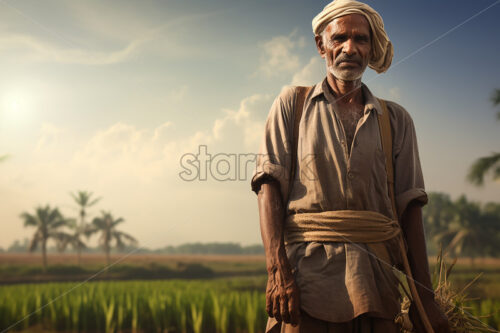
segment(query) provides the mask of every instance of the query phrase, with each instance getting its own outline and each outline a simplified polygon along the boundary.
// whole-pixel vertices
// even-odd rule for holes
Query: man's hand
[[[300,320],[300,295],[299,290],[290,271],[283,269],[274,269],[268,273],[268,279],[266,291],[266,310],[269,316],[274,318],[278,321],[284,321],[285,323],[289,323],[296,327]]]
[[[433,300],[428,302],[423,302],[423,305],[426,311],[429,320],[435,332],[451,333],[451,331],[448,320],[446,316],[441,309],[437,303]]]
[[[428,318],[433,329],[435,333],[451,333],[448,319],[439,306],[434,300],[426,300],[428,301],[422,300],[423,306],[426,312]],[[409,314],[412,322],[417,333],[426,333],[426,332],[415,304],[412,304],[410,308]]]

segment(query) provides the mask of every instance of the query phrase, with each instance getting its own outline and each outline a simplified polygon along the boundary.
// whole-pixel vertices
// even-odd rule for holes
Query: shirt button
[[[348,172],[348,177],[351,179],[355,178],[354,177],[354,175],[350,172]]]

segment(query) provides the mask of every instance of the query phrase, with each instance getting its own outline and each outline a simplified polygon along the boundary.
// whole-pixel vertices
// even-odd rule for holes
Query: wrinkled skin
[[[269,316],[273,317],[277,320],[294,325],[298,324],[300,320],[300,294],[293,275],[286,253],[283,236],[283,232],[285,213],[280,191],[279,184],[277,181],[270,181],[262,185],[258,193],[258,200],[261,230],[261,234],[266,254],[266,266],[268,273],[268,281],[266,289],[266,310]]]
[[[340,107],[348,105],[351,106],[359,106],[364,105],[361,90],[361,77],[369,62],[371,54],[371,31],[368,22],[364,16],[359,14],[353,14],[340,17],[332,21],[325,29],[322,34],[315,36],[315,40],[318,53],[324,59],[327,73],[327,80],[333,92]]]
[[[331,79],[350,82],[359,83],[363,73],[368,65],[371,55],[371,32],[369,24],[367,20],[363,15],[357,14],[353,14],[337,18],[327,25],[321,36],[316,36],[315,39],[319,54],[324,59],[328,75],[333,77]]]
[[[329,86],[336,98],[339,107],[350,106],[362,106],[364,102],[361,90],[361,76],[368,64],[371,50],[371,32],[368,22],[364,16],[357,14],[351,14],[334,19],[325,29],[323,36],[315,36],[318,52],[325,61],[327,72],[327,79]],[[258,199],[261,233],[266,255],[266,265],[268,273],[268,282],[266,290],[266,309],[269,316],[281,321],[295,325],[300,322],[300,292],[293,276],[284,245],[283,232],[285,217],[285,211],[278,181],[268,179],[262,185],[258,193]],[[414,200],[408,206],[401,218],[401,224],[408,247],[408,258],[421,299],[435,333],[450,333],[449,322],[434,300],[434,295],[430,278],[423,228],[421,205]],[[419,325],[414,308],[410,313],[415,321],[417,332],[425,332]]]
[[[279,321],[283,321],[286,323],[290,323],[295,326],[300,322],[300,295],[299,290],[293,278],[286,277],[288,270],[283,270],[275,269],[275,271],[270,273],[268,277],[268,281],[266,289],[266,310],[269,315]]]

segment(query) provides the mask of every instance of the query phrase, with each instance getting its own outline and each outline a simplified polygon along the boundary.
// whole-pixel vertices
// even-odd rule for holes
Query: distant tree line
[[[428,249],[431,254],[435,254],[441,247],[453,255],[460,257],[496,257],[500,256],[500,203],[491,202],[484,204],[468,200],[464,194],[452,201],[448,194],[435,192],[428,193],[429,200],[428,204],[423,208],[423,217]]]
[[[196,243],[186,243],[175,246],[166,246],[162,248],[155,249],[141,248],[135,252],[139,254],[201,254],[240,255],[264,254],[264,247],[260,244],[243,246],[238,243],[226,242],[222,242],[202,243],[198,242]],[[29,248],[29,239],[25,238],[23,241],[15,240],[8,248],[4,250],[0,247],[0,252],[17,253],[27,252]],[[137,248],[128,245],[120,249],[118,248],[113,248],[110,253],[127,253]],[[82,250],[82,253],[96,253],[103,251],[100,247],[87,247]],[[47,253],[56,253],[61,251],[55,246],[47,248]],[[76,253],[75,249],[72,248],[65,251],[71,253]]]
[[[241,254],[264,254],[264,247],[260,244],[253,245],[243,246],[237,243],[220,243],[216,242],[208,243],[201,243],[190,243],[182,244],[178,246],[167,246],[159,251],[162,253],[171,254]]]

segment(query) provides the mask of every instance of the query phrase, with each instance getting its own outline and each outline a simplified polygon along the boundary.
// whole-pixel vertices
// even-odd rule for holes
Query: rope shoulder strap
[[[297,155],[298,148],[299,126],[303,111],[305,100],[308,94],[312,87],[298,86],[296,89],[295,96],[294,119],[292,148],[291,161],[289,188],[288,198],[289,198],[295,177],[298,156]]]
[[[391,200],[392,205],[392,209],[394,214],[395,219],[398,219],[397,208],[395,200],[394,187],[394,171],[392,157],[392,134],[389,116],[386,101],[378,98],[378,100],[382,108],[382,115],[378,114],[378,122],[380,131],[382,147],[385,155],[386,163],[387,181],[389,196]]]
[[[387,179],[389,195],[392,203],[392,207],[395,218],[398,219],[394,190],[394,170],[392,160],[392,134],[389,115],[386,102],[385,100],[379,99],[378,100],[382,108],[382,115],[378,114],[378,121],[380,132],[382,145],[385,156],[386,162]],[[400,236],[400,249],[402,256],[404,269],[407,276],[407,280],[416,306],[421,319],[427,332],[430,333],[434,333],[434,332],[417,291],[407,256],[407,245],[401,234]]]

